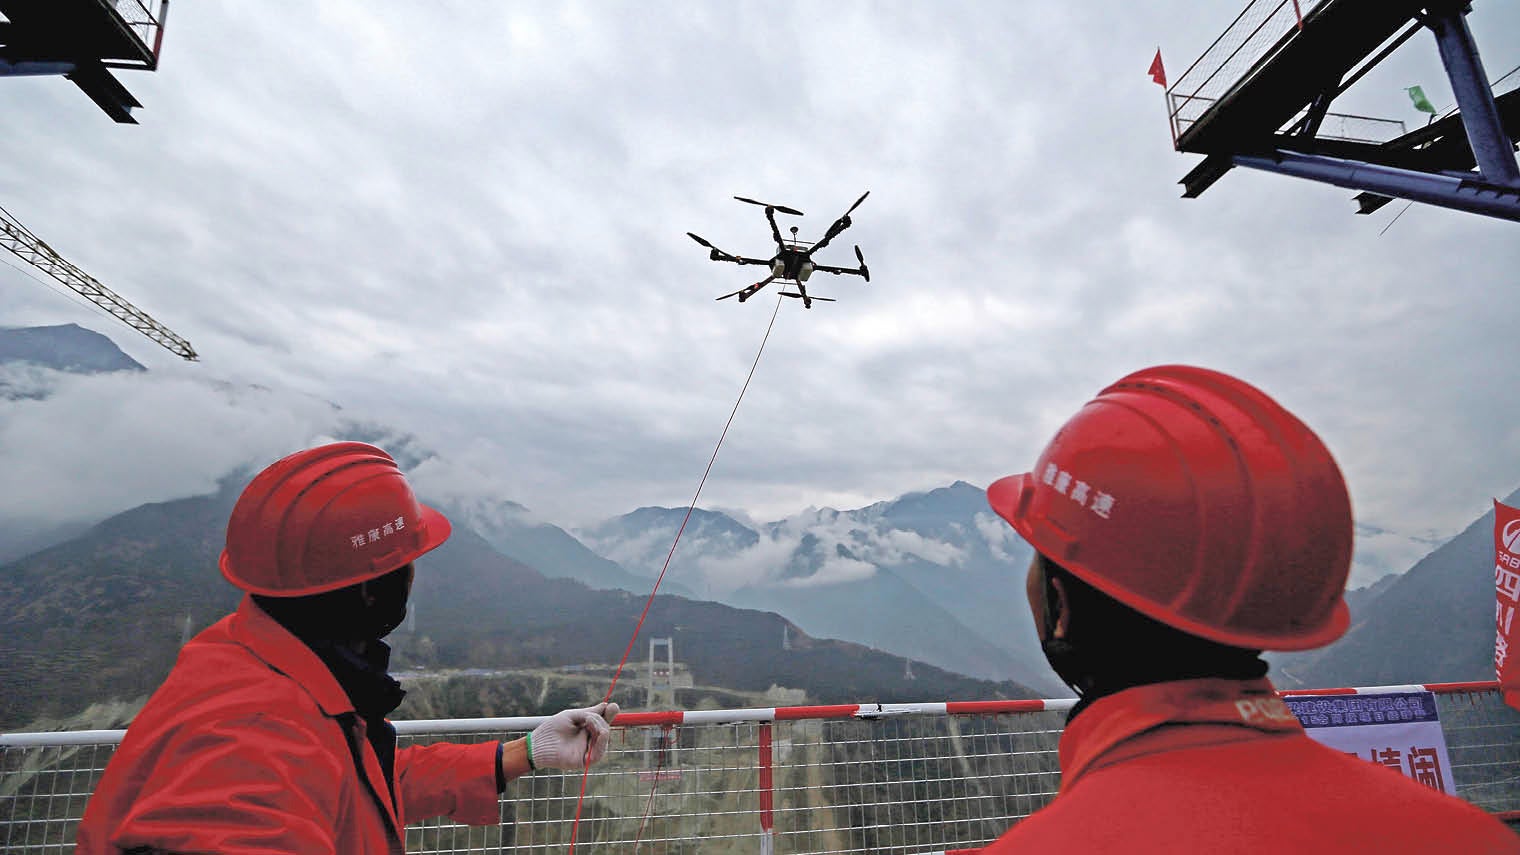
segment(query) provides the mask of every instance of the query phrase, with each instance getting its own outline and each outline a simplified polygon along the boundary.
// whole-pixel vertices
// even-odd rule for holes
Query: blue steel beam
[[[47,76],[68,74],[75,70],[76,64],[72,62],[34,61],[13,62],[0,58],[0,76]]]
[[[1236,165],[1439,206],[1513,221],[1520,222],[1520,187],[1502,185],[1475,177],[1435,174],[1327,157],[1278,150],[1270,156],[1232,154],[1231,160]]]
[[[1480,172],[1487,181],[1520,188],[1520,170],[1517,166],[1512,142],[1505,131],[1474,40],[1465,20],[1466,3],[1451,3],[1442,8],[1430,8],[1423,20],[1435,35],[1441,57],[1456,98],[1469,142]]]

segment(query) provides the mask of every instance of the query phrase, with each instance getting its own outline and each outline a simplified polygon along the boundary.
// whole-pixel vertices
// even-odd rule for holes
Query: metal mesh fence
[[[116,13],[147,50],[152,50],[155,46],[159,31],[163,24],[164,0],[101,0]]]
[[[1506,705],[1497,691],[1437,695],[1443,731],[1446,738],[1458,793],[1461,797],[1493,813],[1520,812],[1520,713]]]
[[[919,853],[982,846],[1051,800],[1060,785],[1056,749],[1065,713],[1045,712],[988,715],[897,715],[780,721],[745,721],[614,728],[612,750],[587,778],[576,845],[587,851],[654,853]],[[76,822],[119,737],[113,732],[0,737],[0,851],[22,855],[71,852]],[[407,829],[407,849],[418,853],[547,852],[567,849],[580,791],[580,775],[541,771],[511,783],[502,798],[500,825],[472,828],[437,819]],[[1496,690],[1437,695],[1459,794],[1491,812],[1520,811],[1520,713],[1504,705]],[[406,735],[407,723],[398,723],[404,745],[441,739],[462,742],[517,738],[522,729],[484,730],[480,724],[427,735]]]
[[[160,24],[162,0],[105,0],[121,18],[140,35],[150,32],[150,28],[155,28]]]
[[[1326,0],[1251,0],[1221,36],[1185,71],[1176,79],[1168,91],[1174,137],[1182,133],[1230,89],[1248,76],[1258,63],[1276,51],[1279,46],[1296,31],[1302,18]]]
[[[1400,120],[1327,112],[1323,117],[1315,133],[1315,137],[1375,144],[1386,143],[1403,135],[1408,131],[1406,123]],[[1189,99],[1195,111],[1193,118],[1185,118],[1174,113],[1173,118],[1177,134],[1184,131],[1216,101],[1211,98],[1193,97]],[[1308,111],[1306,107],[1294,115],[1284,126],[1290,128],[1299,124]]]
[[[1063,712],[995,716],[895,716],[877,720],[847,719],[659,726],[617,729],[611,751],[588,775],[576,847],[647,853],[728,852],[913,853],[987,843],[1053,797],[1059,785],[1056,750]],[[409,852],[558,852],[567,847],[579,795],[580,775],[539,772],[511,783],[503,797],[501,827],[480,829],[435,820],[408,829]],[[500,732],[448,736],[451,741],[504,738]]]
[[[114,751],[115,742],[80,745],[54,745],[31,747],[0,746],[0,851],[7,853],[72,853],[75,828],[95,784]]]
[[[1401,121],[1346,114],[1327,113],[1316,135],[1322,138],[1332,138],[1358,142],[1380,144],[1402,136],[1407,130],[1405,123]],[[1290,124],[1296,124],[1301,116],[1296,116]]]

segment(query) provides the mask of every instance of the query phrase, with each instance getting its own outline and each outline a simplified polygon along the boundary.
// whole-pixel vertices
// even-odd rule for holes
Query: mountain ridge
[[[988,508],[983,490],[962,480],[948,486],[912,493],[856,509],[811,508],[787,518],[750,527],[716,510],[694,510],[669,571],[710,598],[735,606],[773,610],[786,615],[814,634],[848,639],[987,679],[1010,679],[1054,693],[1066,692],[1046,667],[1023,595],[1023,576],[1031,550]],[[683,508],[646,507],[576,531],[590,548],[626,567],[659,567],[686,512]]]
[[[1387,582],[1381,592],[1362,603],[1347,634],[1333,645],[1303,654],[1277,657],[1279,667],[1295,686],[1364,686],[1493,680],[1495,630],[1492,618],[1496,602],[1493,577],[1493,511],[1491,507],[1462,531],[1429,553],[1406,572]],[[1520,499],[1520,489],[1501,501],[1514,506]]]
[[[78,537],[0,567],[0,682],[28,690],[0,694],[0,728],[11,729],[41,717],[61,718],[99,701],[136,698],[152,690],[167,672],[189,630],[200,630],[233,609],[241,596],[215,569],[227,517],[242,485],[230,478],[216,494],[142,505],[101,522]],[[499,553],[467,526],[457,526],[448,542],[421,560],[408,624],[391,636],[397,670],[414,663],[436,667],[557,666],[603,661],[625,646],[646,599],[623,590],[594,590],[575,580],[551,577]],[[803,689],[809,696],[834,702],[862,698],[885,702],[916,700],[924,693],[956,699],[1035,696],[1028,688],[1011,683],[971,679],[921,662],[913,663],[911,679],[902,657],[847,642],[814,637],[780,615],[661,594],[657,599],[641,637],[675,637],[678,657],[708,684],[760,692],[775,684]]]
[[[0,327],[0,364],[24,362],[64,372],[89,374],[116,371],[144,372],[148,369],[122,351],[108,336],[73,323],[59,325],[24,327]]]

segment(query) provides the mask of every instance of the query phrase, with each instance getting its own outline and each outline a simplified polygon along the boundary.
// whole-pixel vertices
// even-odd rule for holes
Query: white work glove
[[[584,765],[595,764],[605,755],[609,741],[609,721],[619,713],[619,706],[615,703],[604,703],[591,707],[565,710],[555,714],[534,729],[529,736],[530,757],[533,768],[581,769]]]

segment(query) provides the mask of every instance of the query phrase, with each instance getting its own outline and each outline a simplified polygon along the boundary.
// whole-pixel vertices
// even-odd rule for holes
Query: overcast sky
[[[1199,199],[1181,200],[1177,183],[1198,158],[1172,152],[1162,92],[1145,73],[1159,44],[1174,79],[1228,24],[1237,8],[1201,0],[1130,3],[387,3],[175,3],[159,72],[118,74],[143,104],[137,127],[113,125],[79,90],[58,77],[0,80],[0,204],[67,257],[192,342],[203,358],[193,366],[7,266],[0,266],[0,325],[81,323],[105,333],[151,370],[150,376],[94,380],[45,405],[12,403],[0,412],[0,466],[48,486],[49,501],[100,510],[204,490],[209,469],[272,458],[328,434],[334,401],[349,415],[390,424],[449,457],[464,479],[569,527],[650,505],[683,506],[690,500],[777,304],[774,287],[744,304],[712,299],[754,281],[756,269],[711,263],[687,230],[738,254],[771,254],[762,211],[732,200],[735,193],[802,208],[801,237],[813,239],[866,189],[872,194],[821,262],[847,265],[860,244],[874,278],[818,276],[810,290],[839,300],[809,310],[787,300],[701,500],[771,520],[813,505],[848,508],[962,479],[979,484],[1028,468],[1053,430],[1104,385],[1141,366],[1179,361],[1223,369],[1261,386],[1316,428],[1343,464],[1359,520],[1401,532],[1451,534],[1520,484],[1520,419],[1513,394],[1520,362],[1520,225],[1417,204],[1381,236],[1403,202],[1359,218],[1347,190],[1237,169]],[[1420,34],[1334,108],[1421,124],[1402,88],[1419,83],[1439,109],[1453,103],[1432,37]],[[1491,78],[1520,64],[1520,5],[1486,0],[1469,16]],[[215,382],[260,386],[229,405]]]

